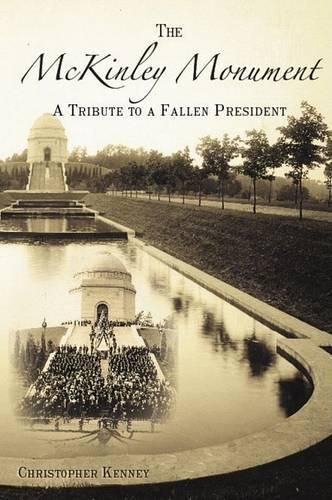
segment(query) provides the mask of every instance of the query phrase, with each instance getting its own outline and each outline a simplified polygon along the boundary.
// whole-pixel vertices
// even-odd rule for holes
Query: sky
[[[206,0],[200,2],[192,0],[161,0],[157,1],[79,0],[0,0],[0,18],[1,124],[0,159],[26,148],[29,130],[36,118],[46,112],[54,113],[58,104],[63,114],[60,118],[66,130],[70,150],[77,145],[85,146],[91,154],[108,144],[123,144],[128,146],[159,150],[167,154],[189,146],[196,161],[195,148],[200,138],[207,135],[220,138],[223,134],[244,136],[246,130],[256,128],[265,130],[273,142],[277,136],[276,128],[287,123],[286,116],[256,117],[214,116],[215,104],[230,106],[287,107],[286,115],[299,115],[301,101],[306,100],[321,112],[330,127],[332,122],[332,103],[330,86],[331,68],[331,33],[332,3],[325,0],[269,0]],[[109,67],[113,59],[117,59],[113,67],[128,66],[132,69],[149,46],[155,42],[159,43],[144,67],[151,66],[156,70],[165,66],[165,71],[147,97],[137,104],[141,109],[141,116],[129,116],[130,99],[140,99],[151,89],[154,81],[125,81],[122,89],[111,89],[101,84],[90,71],[82,80],[56,80],[54,67],[41,81],[37,81],[36,66],[29,71],[22,84],[21,79],[42,52],[49,67],[60,54],[65,53],[63,70],[75,66],[82,71],[87,62],[87,54],[112,55],[98,69]],[[211,81],[207,70],[194,82],[188,67],[176,84],[176,76],[197,52],[200,69],[218,52],[218,68],[229,66],[313,66],[320,58],[322,69],[316,74],[320,77],[316,81],[258,82]],[[71,116],[69,104],[84,106],[122,107],[124,116],[90,117]],[[159,116],[162,104],[167,104],[172,108],[202,106],[208,107],[208,116],[194,117]],[[182,37],[158,37],[157,23],[182,28]],[[155,115],[146,116],[151,107]],[[119,80],[112,80],[111,85],[119,85]]]

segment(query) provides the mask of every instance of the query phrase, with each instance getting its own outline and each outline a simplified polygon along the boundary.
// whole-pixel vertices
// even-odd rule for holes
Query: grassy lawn
[[[332,332],[332,224],[325,222],[305,220],[301,222],[294,218],[289,217],[261,214],[254,214],[205,207],[183,206],[103,195],[91,194],[84,198],[88,204],[118,222],[125,224],[142,234],[143,240],[274,306],[319,328]]]

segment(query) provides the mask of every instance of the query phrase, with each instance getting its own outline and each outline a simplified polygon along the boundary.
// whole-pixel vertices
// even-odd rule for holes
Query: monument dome
[[[63,126],[58,118],[49,113],[45,113],[36,119],[31,127],[28,139],[28,162],[31,163],[50,161],[64,163],[66,162],[68,157],[67,144],[67,139],[64,127]]]
[[[45,130],[48,129],[55,129],[59,130],[60,128],[60,133],[64,135],[64,128],[59,119],[51,114],[49,113],[44,113],[39,117],[35,120],[32,126],[31,131],[35,131],[39,129]]]
[[[128,271],[123,263],[116,257],[108,252],[101,252],[87,265],[79,272],[75,274],[74,278],[77,284],[75,288],[71,290],[70,294],[75,294],[78,301],[78,306],[80,310],[80,316],[82,320],[86,320],[97,321],[102,311],[103,311],[109,319],[116,320],[132,321],[135,317],[135,297],[136,291],[131,279],[131,275]]]
[[[115,256],[108,252],[100,252],[92,262],[85,267],[84,271],[87,272],[91,271],[112,272],[120,272],[124,273],[129,274],[126,268],[122,262]]]

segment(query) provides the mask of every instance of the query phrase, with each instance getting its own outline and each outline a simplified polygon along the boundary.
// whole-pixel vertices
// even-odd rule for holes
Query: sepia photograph
[[[120,499],[329,500],[332,494],[332,179],[331,28],[332,7],[326,1],[242,0],[175,1],[89,0],[0,0],[1,51],[0,236],[1,357],[0,368],[0,499]]]

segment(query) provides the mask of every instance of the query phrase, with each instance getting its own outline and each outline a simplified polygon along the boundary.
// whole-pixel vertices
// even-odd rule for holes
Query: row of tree
[[[66,164],[66,179],[68,186],[72,189],[86,189],[93,192],[104,192],[107,187],[111,185],[111,181],[110,172],[94,164],[82,162],[71,162]],[[105,176],[105,171],[107,172]]]
[[[11,168],[7,168],[7,164],[3,164],[3,169],[0,163],[0,192],[9,189],[25,189],[28,181],[28,176],[29,174],[27,165],[25,166],[11,166]]]
[[[308,196],[302,182],[308,177],[308,172],[318,166],[325,164],[325,173],[329,204],[331,204],[332,176],[332,141],[331,134],[321,114],[307,102],[302,102],[301,107],[301,116],[297,117],[292,116],[288,117],[287,125],[279,128],[279,137],[274,144],[270,144],[265,131],[253,129],[247,132],[245,138],[236,137],[232,138],[225,134],[221,139],[208,136],[202,138],[195,149],[202,159],[201,166],[194,166],[188,147],[169,156],[165,156],[158,151],[132,150],[123,146],[107,146],[94,157],[87,157],[85,148],[76,148],[75,159],[95,161],[112,169],[112,174],[99,184],[105,187],[109,181],[116,189],[129,190],[156,190],[160,199],[161,192],[166,191],[170,199],[171,195],[176,189],[180,191],[184,200],[185,192],[190,189],[198,194],[200,204],[202,188],[209,177],[214,176],[217,180],[217,192],[223,209],[225,194],[231,190],[239,189],[235,177],[240,173],[250,178],[253,192],[253,212],[256,213],[257,195],[257,187],[260,180],[269,181],[269,201],[271,201],[272,184],[276,177],[276,169],[282,166],[288,166],[289,170],[286,175],[292,182],[294,195],[298,203],[300,219],[302,218],[303,200]],[[289,196],[285,191],[282,196]]]
[[[50,353],[54,351],[55,347],[53,341],[50,340],[46,343],[45,333],[43,331],[41,334],[40,340],[35,340],[32,334],[28,334],[26,340],[22,341],[19,333],[16,333],[15,341],[12,356],[12,361],[13,365],[22,376],[24,379],[25,383],[30,384],[34,382],[43,368]]]
[[[149,156],[149,152],[143,148],[133,148],[123,145],[115,145],[109,144],[100,150],[99,149],[95,155],[88,155],[86,147],[76,146],[69,155],[68,162],[92,163],[111,170],[119,169],[127,165],[131,162],[141,163],[145,164]]]

